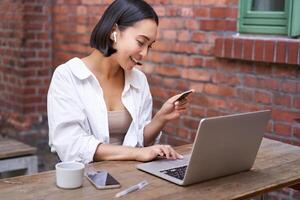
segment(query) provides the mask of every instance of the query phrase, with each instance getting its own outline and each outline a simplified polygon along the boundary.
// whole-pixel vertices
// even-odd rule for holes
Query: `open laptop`
[[[149,173],[179,185],[187,185],[240,172],[250,170],[253,165],[262,140],[267,123],[270,118],[271,110],[264,110],[262,111],[258,111],[224,116],[205,118],[201,119],[194,142],[191,154],[183,156],[185,157],[181,160],[172,160],[162,159],[136,165],[141,170]]]

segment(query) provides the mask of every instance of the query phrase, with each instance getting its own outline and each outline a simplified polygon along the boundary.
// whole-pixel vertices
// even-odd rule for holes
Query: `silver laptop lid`
[[[192,153],[184,179],[184,185],[202,181],[239,172],[251,169],[256,157],[267,123],[270,118],[271,110],[264,110],[262,111],[245,113],[216,117],[205,118],[200,121],[197,133],[193,146]]]

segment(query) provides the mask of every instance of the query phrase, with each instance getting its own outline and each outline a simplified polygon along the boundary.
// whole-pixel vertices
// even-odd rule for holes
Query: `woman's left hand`
[[[181,99],[183,100],[177,101],[177,100],[181,94],[178,94],[168,99],[163,105],[159,111],[158,110],[157,117],[158,117],[166,123],[167,122],[171,120],[177,119],[180,115],[181,114],[187,110],[187,106],[189,105],[188,100],[187,98]]]

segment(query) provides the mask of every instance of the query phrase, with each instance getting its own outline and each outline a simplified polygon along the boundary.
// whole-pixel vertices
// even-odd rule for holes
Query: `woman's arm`
[[[123,146],[108,144],[99,144],[94,155],[94,161],[109,160],[135,160],[144,162],[146,161],[150,161],[154,159],[158,156],[164,156],[168,159],[180,159],[183,157],[175,151],[170,145],[156,145],[147,147],[139,148],[133,147]]]
[[[186,98],[180,101],[176,101],[180,95],[180,94],[174,96],[167,100],[159,111],[158,111],[149,124],[145,126],[144,131],[144,146],[148,146],[152,144],[160,132],[167,122],[178,118],[182,112],[185,112],[188,104],[188,100]]]

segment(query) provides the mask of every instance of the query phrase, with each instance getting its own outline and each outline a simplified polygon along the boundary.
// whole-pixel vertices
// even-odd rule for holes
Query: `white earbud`
[[[113,40],[116,44],[117,40],[117,36],[116,38],[117,33],[115,32],[113,32],[112,37],[113,35]]]

